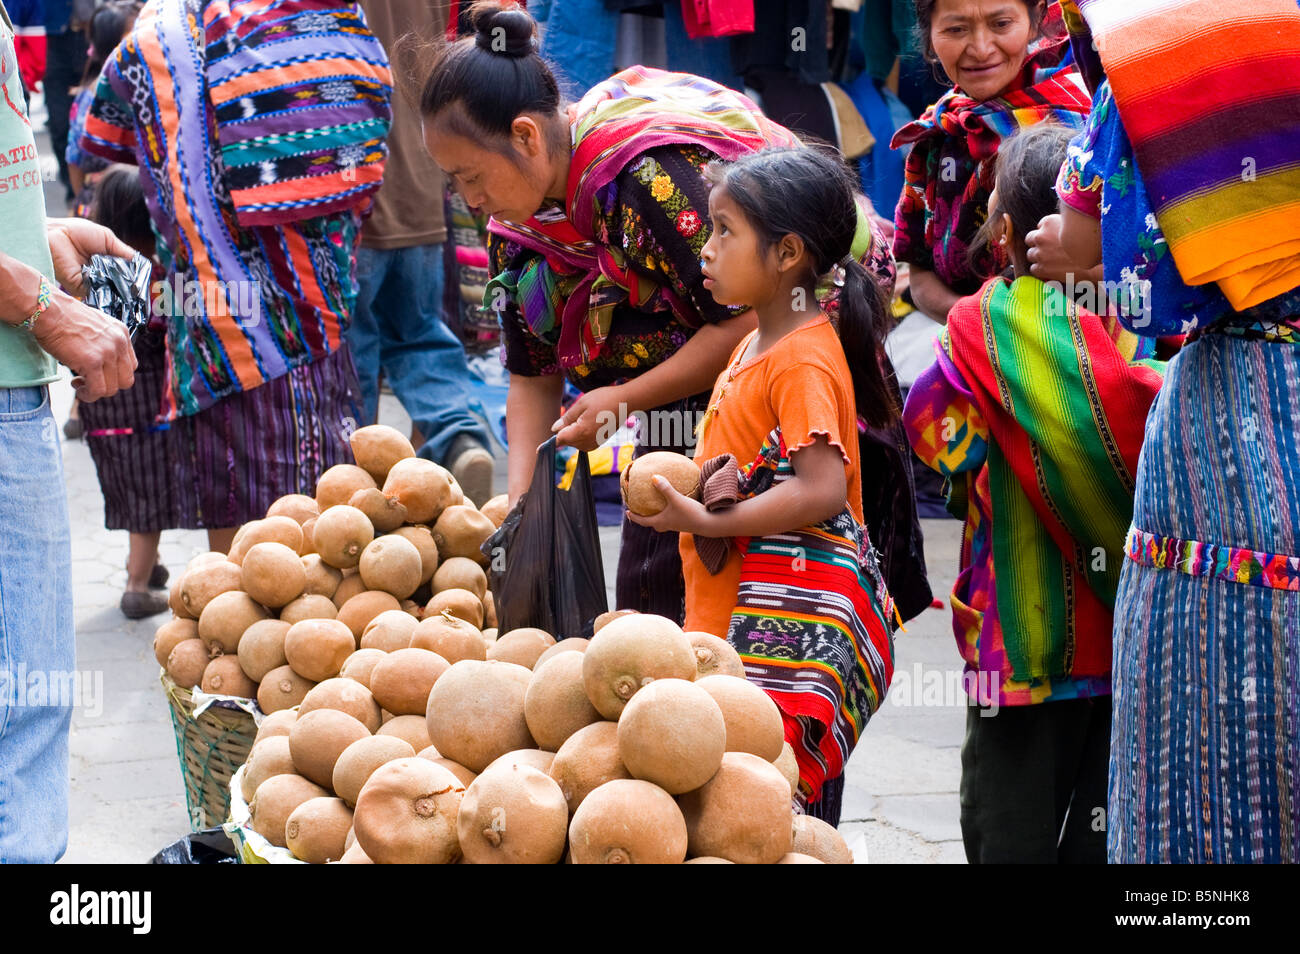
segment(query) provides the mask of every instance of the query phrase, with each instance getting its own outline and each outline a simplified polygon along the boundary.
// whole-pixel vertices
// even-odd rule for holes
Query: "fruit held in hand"
[[[700,471],[694,461],[683,455],[667,452],[651,452],[635,459],[620,473],[620,486],[625,506],[630,512],[642,516],[652,516],[661,512],[666,506],[666,499],[654,484],[653,479],[656,475],[665,477],[676,491],[690,498],[700,499]]]

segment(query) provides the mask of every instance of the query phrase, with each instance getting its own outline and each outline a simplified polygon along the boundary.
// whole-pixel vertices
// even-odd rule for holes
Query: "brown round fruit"
[[[533,667],[535,673],[546,661],[563,652],[574,651],[584,653],[590,641],[580,637],[570,637],[558,640],[554,645],[547,648],[537,660]]]
[[[308,619],[334,619],[337,615],[337,607],[331,600],[323,596],[311,594],[307,594],[299,597],[281,609],[279,616],[280,620],[293,624]]]
[[[564,794],[572,815],[591,791],[607,782],[617,779],[628,779],[632,777],[619,758],[617,724],[613,722],[598,722],[578,730],[564,742],[556,753],[548,773],[556,780]]]
[[[455,862],[460,854],[455,822],[465,789],[452,773],[426,759],[402,758],[381,765],[368,779],[360,792],[354,814],[354,827],[357,843],[367,856],[381,864],[445,864]]]
[[[339,609],[355,596],[367,591],[365,584],[356,569],[349,569],[344,575],[332,598],[333,603]]]
[[[264,542],[256,544],[245,554],[242,565],[242,589],[255,601],[269,608],[280,608],[304,593],[306,582],[306,570],[297,552],[278,542]]]
[[[421,585],[430,582],[439,564],[439,554],[430,529],[426,526],[409,526],[399,528],[394,532],[414,544],[421,555]]]
[[[254,739],[254,747],[265,739],[280,736],[287,737],[297,716],[296,710],[288,709],[282,709],[264,716]]]
[[[495,606],[495,598],[490,589],[483,595],[484,619],[484,628],[499,629],[499,622]]]
[[[462,660],[486,661],[487,647],[479,630],[471,624],[446,612],[435,616],[427,616],[418,623],[413,631],[409,645],[413,648],[426,649],[437,653],[453,665]]]
[[[300,558],[304,569],[305,579],[304,594],[317,595],[331,600],[343,579],[343,575],[340,570],[325,563],[317,553],[311,553]]]
[[[693,649],[680,628],[668,618],[647,614],[636,614],[611,620],[592,639],[584,656],[584,685],[593,705],[605,718],[616,721],[627,703],[639,689],[657,679],[670,678],[693,680],[696,674],[696,663]]]
[[[443,510],[433,527],[433,538],[443,559],[458,556],[468,558],[484,566],[488,565],[488,559],[479,548],[497,530],[491,520],[470,506],[454,505]]]
[[[376,665],[371,675],[371,687],[376,699],[383,708],[397,715],[419,715],[426,712],[429,694],[437,681],[448,669],[450,664],[438,654],[418,648],[405,648],[389,654]]]
[[[498,756],[514,750],[535,747],[524,716],[524,698],[531,673],[526,668],[509,663],[471,660],[461,660],[450,667],[437,681],[429,695],[427,709],[427,728],[430,740],[442,755],[460,763],[475,772],[480,772]]]
[[[481,566],[473,560],[463,557],[450,557],[439,566],[432,579],[435,593],[451,589],[458,589],[470,591],[482,602],[488,592],[486,574]]]
[[[313,541],[316,551],[327,564],[339,569],[356,567],[362,553],[374,538],[374,527],[364,513],[356,508],[344,504],[328,507],[316,520],[313,530]]]
[[[340,755],[333,770],[332,783],[334,792],[350,806],[354,806],[365,783],[373,772],[382,765],[396,759],[413,757],[416,753],[407,741],[393,736],[375,735],[354,741]]]
[[[614,620],[624,616],[637,615],[639,611],[628,609],[619,609],[621,610],[608,611],[597,616],[593,621],[593,635],[601,630],[606,625]]]
[[[272,670],[287,664],[287,659],[284,653],[284,639],[290,627],[288,622],[275,619],[265,619],[253,623],[240,638],[237,653],[238,661],[246,676],[255,683],[260,681]]]
[[[392,427],[377,424],[363,427],[353,432],[349,440],[356,462],[377,482],[382,484],[393,466],[399,461],[415,457],[415,449],[407,437]]]
[[[330,797],[317,797],[302,803],[291,813],[286,823],[285,836],[286,846],[295,857],[310,864],[322,864],[341,859],[345,851],[346,836],[352,825],[352,811],[341,799]]]
[[[483,625],[484,609],[482,601],[472,592],[464,589],[449,589],[436,593],[428,602],[423,612],[424,617],[436,617],[446,612],[480,629]]]
[[[687,497],[698,500],[700,495],[700,470],[693,460],[683,455],[669,452],[652,452],[636,458],[620,473],[620,486],[625,504],[630,512],[643,516],[652,516],[661,512],[667,504],[666,497],[654,486],[653,479],[656,475],[665,477],[676,491]]]
[[[686,636],[693,646],[697,665],[697,679],[712,675],[725,675],[746,678],[744,667],[739,654],[727,641],[706,633],[698,632],[686,632]]]
[[[793,820],[793,838],[792,851],[828,864],[854,864],[853,856],[844,839],[834,827],[821,819],[806,815],[794,815]]]
[[[783,742],[781,754],[773,762],[789,783],[792,797],[797,796],[800,776],[797,760],[792,747],[789,742]]]
[[[358,490],[373,488],[377,486],[375,480],[361,468],[354,465],[340,464],[329,468],[321,475],[316,488],[316,500],[321,513],[333,506],[345,505]]]
[[[339,677],[351,679],[368,688],[371,674],[376,664],[387,655],[382,649],[364,648],[353,652],[344,663]]]
[[[467,787],[477,778],[477,774],[451,760],[442,757],[436,753],[436,748],[431,746],[417,754],[421,757],[428,759],[452,772],[462,784]]]
[[[378,533],[388,533],[403,525],[406,521],[407,515],[405,507],[393,497],[389,497],[377,488],[358,490],[347,503],[365,514]]]
[[[309,619],[293,624],[285,636],[285,653],[289,666],[303,678],[317,682],[337,676],[346,660],[356,648],[354,637],[348,627],[338,620]]]
[[[155,657],[160,666],[165,666],[172,650],[178,643],[186,639],[198,639],[197,620],[174,618],[158,628],[155,633],[153,646]]]
[[[406,648],[411,645],[411,639],[418,621],[408,613],[402,610],[385,610],[373,618],[364,628],[361,640],[361,649],[374,648],[387,653]]]
[[[348,627],[353,636],[355,648],[360,648],[360,642],[366,626],[382,613],[388,611],[401,612],[400,602],[389,593],[377,590],[366,590],[349,599],[339,610],[337,621]]]
[[[179,581],[180,598],[187,611],[193,618],[198,619],[210,601],[221,593],[240,590],[242,586],[242,570],[237,564],[224,560],[206,563],[186,572]]]
[[[311,711],[323,708],[333,709],[350,715],[366,726],[367,730],[372,733],[378,730],[381,723],[380,706],[368,688],[351,679],[336,677],[321,681],[307,693],[299,707],[299,718]]]
[[[236,654],[242,634],[257,621],[269,618],[267,611],[247,594],[241,591],[229,591],[218,595],[209,602],[200,615],[198,625],[199,636],[209,648],[210,653]]]
[[[688,843],[687,827],[681,811],[672,797],[650,782],[632,779],[620,779],[605,783],[590,793],[574,813],[569,831],[570,848],[574,864],[681,864],[686,858]]]
[[[591,705],[584,688],[582,676],[582,653],[570,651],[553,657],[535,668],[525,695],[524,712],[530,733],[539,746],[553,752],[558,751],[564,742],[578,730],[601,720],[599,712]]]
[[[270,671],[260,682],[257,693],[258,706],[263,712],[268,714],[298,705],[313,685],[313,681],[306,679],[294,672],[290,666],[286,665]]]
[[[312,798],[329,797],[330,793],[307,779],[295,774],[280,774],[266,779],[258,788],[255,796],[250,804],[250,827],[277,847],[286,848],[285,829],[289,816],[302,804]]]
[[[320,509],[315,499],[306,495],[294,493],[283,496],[276,500],[267,511],[267,517],[282,516],[292,518],[301,526],[311,519],[319,515]]]
[[[257,684],[244,674],[236,655],[224,655],[212,659],[206,667],[200,684],[203,691],[210,694],[236,697],[250,699],[256,694]]]
[[[415,752],[420,752],[432,744],[428,734],[427,722],[424,718],[414,715],[394,716],[390,713],[387,719],[376,734],[396,737],[407,741]]]
[[[406,508],[409,522],[417,524],[432,524],[451,500],[451,474],[437,464],[422,458],[413,457],[401,460],[393,465],[386,476],[383,487],[385,494],[396,497]]]
[[[508,495],[502,494],[494,497],[485,502],[480,511],[492,521],[495,527],[500,528],[509,512]]]
[[[726,675],[711,675],[697,681],[695,685],[707,692],[718,705],[726,724],[726,751],[751,752],[767,761],[774,762],[781,754],[784,743],[784,723],[780,711],[774,701],[764,690],[742,678]]]
[[[556,644],[554,637],[540,629],[532,628],[519,628],[502,634],[492,644],[488,650],[488,659],[511,662],[533,670],[541,655],[548,649]]]
[[[773,764],[749,753],[727,752],[716,774],[700,788],[680,796],[679,802],[687,824],[690,854],[719,856],[738,863],[774,864],[792,848],[791,802],[788,783]]]
[[[302,527],[293,517],[281,516],[273,516],[246,524],[232,546],[229,559],[233,563],[242,564],[244,558],[252,547],[262,542],[278,542],[288,547],[300,556],[304,551],[304,540]]]
[[[381,590],[391,594],[399,600],[407,598],[419,587],[422,566],[420,554],[415,545],[403,537],[393,534],[377,537],[368,545],[362,554],[359,564],[359,573],[369,590]]]
[[[506,753],[493,760],[484,770],[485,773],[493,768],[510,767],[529,767],[548,774],[556,753],[539,749],[521,749]]]
[[[370,737],[371,733],[360,721],[345,713],[330,709],[316,709],[305,714],[300,713],[289,735],[290,750],[297,773],[322,786],[331,786],[335,763],[346,748],[358,739]]]
[[[177,618],[186,619],[197,619],[196,615],[190,612],[185,606],[181,596],[181,588],[183,576],[175,578],[169,591],[168,602],[169,607]]]
[[[289,748],[287,731],[285,735],[272,736],[255,743],[250,750],[241,774],[241,786],[240,790],[246,804],[251,802],[260,784],[270,777],[283,774],[296,774]]]
[[[708,692],[691,682],[678,679],[657,679],[636,693],[625,708],[617,724],[620,759],[634,777],[650,781],[674,795],[694,790],[707,782],[719,768],[726,745],[727,727],[720,708]]]
[[[169,676],[180,688],[192,689],[199,684],[210,658],[207,646],[203,640],[196,638],[183,640],[176,644],[169,655],[165,667]]]
[[[458,841],[466,862],[477,864],[557,864],[563,857],[568,824],[567,806],[557,783],[541,771],[524,766],[502,766],[485,770],[466,789],[457,818]]]

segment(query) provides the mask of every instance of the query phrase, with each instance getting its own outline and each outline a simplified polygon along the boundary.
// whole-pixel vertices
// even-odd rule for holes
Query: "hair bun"
[[[477,47],[491,53],[511,57],[524,57],[537,52],[534,36],[536,23],[527,12],[517,8],[503,9],[494,5],[484,4],[474,21],[476,32],[475,42]]]

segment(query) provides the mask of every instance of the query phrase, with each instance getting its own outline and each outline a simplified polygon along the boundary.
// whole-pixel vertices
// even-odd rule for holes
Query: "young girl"
[[[1161,384],[1160,363],[1133,361],[1138,341],[1111,321],[1077,307],[1058,287],[1030,275],[1024,236],[1056,208],[1055,182],[1072,131],[1044,123],[1011,138],[1001,146],[987,224],[981,233],[1014,276],[990,278],[977,294],[959,300],[936,347],[937,361],[919,377],[908,396],[903,419],[918,456],[950,480],[949,509],[965,521],[960,570],[952,595],[953,623],[971,702],[962,754],[961,825],[969,862],[1106,862],[1105,806],[1110,732],[1111,636],[1116,588],[1132,509],[1135,471],[1148,410]]]
[[[851,253],[861,227],[853,180],[841,161],[808,148],[765,151],[715,171],[708,205],[714,230],[701,255],[706,286],[720,304],[750,306],[759,326],[741,341],[714,387],[700,430],[696,456],[706,480],[705,504],[683,497],[656,477],[669,505],[655,518],[629,518],[658,530],[679,531],[686,589],[686,630],[725,634],[743,657],[749,676],[776,700],[800,769],[800,798],[809,813],[838,824],[845,764],[867,720],[880,705],[893,672],[891,607],[863,521],[858,442],[859,413],[869,426],[887,426],[898,414],[879,360],[888,315],[876,284]],[[839,287],[835,320],[819,309],[818,285],[829,276]]]

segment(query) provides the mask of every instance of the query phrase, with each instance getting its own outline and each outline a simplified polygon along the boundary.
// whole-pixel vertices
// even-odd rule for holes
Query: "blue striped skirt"
[[[1300,346],[1209,334],[1186,346],[1169,366],[1164,386],[1150,412],[1138,470],[1130,554],[1123,568],[1115,608],[1112,739],[1108,819],[1108,854],[1113,863],[1223,863],[1300,861],[1300,599],[1294,575],[1275,571],[1300,554]],[[1256,552],[1245,559],[1227,560],[1236,547]],[[1148,546],[1132,545],[1140,534]]]

